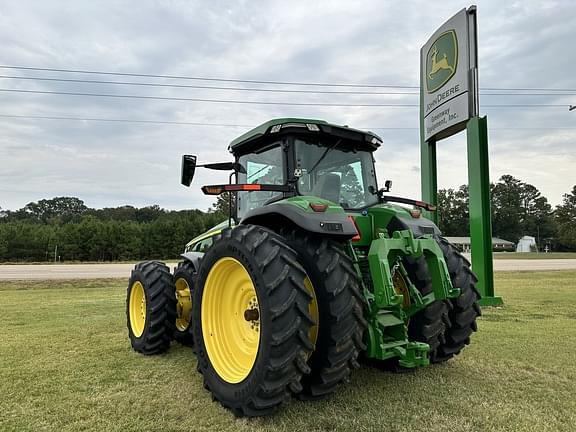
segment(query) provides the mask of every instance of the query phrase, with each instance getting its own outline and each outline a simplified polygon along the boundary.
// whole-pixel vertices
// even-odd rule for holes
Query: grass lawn
[[[396,374],[365,366],[353,374],[351,381],[328,400],[313,403],[294,400],[284,405],[276,416],[257,419],[236,419],[211,399],[196,371],[196,360],[191,350],[174,344],[169,354],[146,358],[130,350],[124,314],[125,280],[27,282],[0,282],[0,431],[198,431],[202,430],[235,431],[431,431],[576,431],[576,271],[497,273],[496,289],[506,302],[505,308],[485,310],[472,344],[455,360],[407,374]]]
[[[576,252],[554,252],[548,253],[538,252],[540,253],[534,252],[517,253],[515,252],[495,252],[493,255],[494,259],[555,259],[576,259]]]

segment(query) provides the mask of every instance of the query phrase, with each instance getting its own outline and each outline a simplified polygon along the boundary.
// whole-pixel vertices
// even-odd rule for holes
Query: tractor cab
[[[236,184],[243,187],[228,188],[224,185],[224,190],[204,188],[205,193],[220,193],[226,190],[237,191],[235,220],[241,221],[251,210],[294,196],[310,196],[322,198],[348,211],[359,211],[378,203],[378,189],[372,153],[381,145],[382,140],[375,134],[341,126],[333,125],[321,120],[285,118],[269,121],[239,137],[231,143],[229,149],[236,159]]]
[[[247,172],[238,176],[238,184],[270,184],[287,186],[288,191],[239,192],[237,202],[237,216],[240,220],[251,210],[286,197],[299,195],[319,197],[341,206],[344,210],[360,210],[378,202],[376,178],[372,153],[382,142],[380,138],[374,134],[340,126],[333,125],[321,120],[287,118],[272,120],[248,132],[232,142],[229,149]]]

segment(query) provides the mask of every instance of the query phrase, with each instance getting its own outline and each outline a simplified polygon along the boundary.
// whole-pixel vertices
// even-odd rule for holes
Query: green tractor
[[[238,416],[257,416],[272,413],[291,395],[307,400],[327,397],[349,379],[352,370],[359,367],[359,358],[385,362],[397,368],[415,368],[449,360],[468,344],[479,314],[477,280],[467,260],[441,236],[439,229],[421,213],[435,210],[431,204],[387,195],[391,182],[378,189],[373,154],[383,142],[374,134],[317,120],[288,118],[269,121],[234,140],[229,147],[235,162],[197,165],[195,156],[183,156],[182,183],[189,187],[197,167],[231,171],[229,184],[203,186],[203,193],[211,195],[230,195],[230,218],[189,243],[173,276],[163,263],[152,261],[137,264],[130,279],[127,296],[128,330],[133,349],[146,355],[165,352],[174,338],[194,348],[205,387],[215,399]]]

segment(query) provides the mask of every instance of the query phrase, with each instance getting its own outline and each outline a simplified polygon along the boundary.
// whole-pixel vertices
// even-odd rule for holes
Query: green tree
[[[236,204],[236,194],[231,194],[228,192],[221,194],[217,196],[216,202],[212,206],[212,207],[209,211],[217,215],[220,219],[220,220],[229,218],[230,202],[230,195],[232,195],[232,208],[235,208]],[[246,193],[251,193],[250,191]]]
[[[51,218],[60,217],[65,222],[72,220],[73,218],[81,215],[88,210],[83,201],[74,197],[57,197],[47,200],[41,200],[37,202],[33,202],[29,203],[22,209],[22,213],[33,219],[44,222]]]
[[[522,199],[521,194],[522,186],[522,182],[510,175],[505,175],[500,178],[499,182],[493,185],[491,189],[492,205],[492,217],[493,235],[508,240],[515,242],[524,235],[520,224],[521,218]]]
[[[438,191],[438,198],[439,228],[446,236],[469,236],[469,207],[468,185],[461,185],[458,190],[450,189],[442,189]]]
[[[541,195],[537,188],[510,175],[503,175],[498,183],[492,186],[493,231],[495,236],[509,240],[516,241],[526,234],[538,238],[553,236],[554,228],[552,209],[546,198]]]
[[[576,184],[570,193],[564,194],[562,204],[558,205],[554,213],[557,228],[556,235],[558,242],[563,246],[572,250],[576,249]]]
[[[341,201],[350,207],[355,208],[365,203],[364,191],[358,179],[358,177],[355,171],[351,165],[347,165],[342,173],[341,186]]]

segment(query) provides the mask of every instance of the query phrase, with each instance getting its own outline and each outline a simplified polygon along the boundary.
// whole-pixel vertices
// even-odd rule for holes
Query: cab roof
[[[290,135],[306,136],[318,138],[324,136],[342,139],[354,145],[355,147],[370,151],[376,150],[382,143],[382,139],[377,135],[371,132],[363,131],[339,125],[331,124],[323,120],[316,119],[294,118],[277,118],[266,122],[245,133],[232,141],[229,146],[230,153],[236,154],[244,154],[258,149],[258,148],[267,144],[275,137]]]

